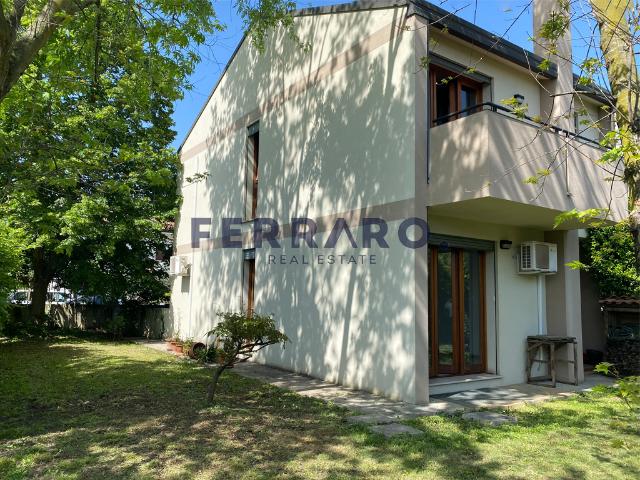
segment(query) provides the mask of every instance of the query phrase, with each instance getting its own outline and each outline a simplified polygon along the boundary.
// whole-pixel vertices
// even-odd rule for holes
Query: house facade
[[[526,379],[526,336],[542,333],[569,335],[582,342],[579,273],[564,265],[578,257],[578,224],[571,220],[553,228],[558,214],[576,209],[607,208],[609,221],[626,216],[626,191],[614,172],[595,163],[603,153],[597,142],[609,119],[603,111],[607,94],[594,88],[549,102],[550,92],[558,92],[574,81],[570,63],[549,62],[426,2],[409,0],[358,3],[301,10],[295,15],[297,35],[311,47],[305,50],[285,33],[276,31],[261,54],[243,39],[181,147],[183,200],[176,230],[176,254],[187,267],[184,274],[172,277],[173,333],[202,340],[217,321],[216,311],[246,309],[272,314],[291,340],[284,350],[274,346],[259,353],[256,361],[414,403],[426,403],[431,394],[520,383]],[[557,273],[546,275],[520,273],[520,244],[532,241],[551,243],[557,250]]]

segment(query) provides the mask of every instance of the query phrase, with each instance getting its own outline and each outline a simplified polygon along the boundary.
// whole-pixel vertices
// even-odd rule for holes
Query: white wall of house
[[[394,232],[400,219],[410,214],[415,191],[414,169],[415,165],[415,85],[414,30],[403,30],[405,8],[298,17],[296,21],[300,38],[311,43],[310,54],[297,49],[289,38],[275,37],[261,56],[245,40],[181,149],[184,166],[183,200],[177,232],[177,253],[192,256],[191,278],[174,278],[172,300],[173,317],[181,336],[200,338],[214,325],[217,310],[241,308],[242,262],[240,249],[217,249],[218,243],[192,252],[190,245],[191,217],[213,218],[210,234],[213,239],[221,237],[221,217],[242,217],[246,127],[255,121],[260,121],[260,158],[258,216],[276,218],[282,226],[294,217],[325,218],[329,225],[335,217],[345,216],[356,226],[360,215],[381,216],[389,221],[389,248],[353,252],[376,256],[377,266],[268,264],[268,255],[318,255],[353,251],[349,246],[340,245],[333,251],[288,248],[289,238],[282,239],[282,250],[259,249],[256,254],[255,309],[273,314],[291,340],[284,351],[275,346],[261,353],[257,360],[410,401],[415,398],[414,309],[414,252],[400,245]],[[198,173],[208,173],[207,180],[188,184],[186,179]],[[327,232],[315,236],[321,242]]]
[[[536,277],[517,274],[517,246],[525,240],[543,240],[560,209],[598,207],[610,189],[592,164],[572,162],[570,171],[559,169],[541,194],[522,181],[547,164],[547,153],[558,146],[559,139],[546,132],[534,146],[518,148],[537,132],[532,125],[485,111],[429,130],[427,124],[427,74],[418,65],[428,49],[455,62],[472,67],[492,79],[490,100],[497,103],[518,93],[524,95],[531,116],[540,113],[540,88],[529,72],[438,31],[428,43],[425,23],[413,16],[405,20],[406,6],[382,9],[296,17],[299,38],[311,45],[309,53],[300,49],[286,36],[274,35],[261,56],[244,40],[180,150],[184,168],[182,189],[183,199],[176,235],[177,253],[191,258],[191,277],[175,277],[172,286],[172,315],[178,335],[202,339],[215,324],[217,310],[236,310],[242,307],[242,250],[221,248],[221,217],[243,217],[247,127],[259,120],[260,162],[257,216],[274,218],[284,227],[295,217],[311,217],[322,226],[315,238],[322,245],[334,220],[345,217],[359,242],[354,249],[343,239],[334,250],[293,248],[286,234],[279,250],[265,244],[256,253],[255,310],[272,314],[291,340],[284,350],[275,347],[262,351],[255,360],[412,402],[424,402],[428,393],[426,249],[415,251],[400,245],[396,232],[401,219],[426,212],[431,232],[495,241],[496,249],[487,268],[488,370],[500,376],[491,385],[524,382],[526,336],[538,333],[538,318],[547,314],[546,297],[541,300]],[[388,223],[390,249],[363,249],[358,224],[362,216],[383,217]],[[375,265],[319,265],[316,257],[330,255],[375,255]],[[202,241],[202,248],[191,249],[191,221],[192,217],[211,218],[210,241]],[[504,238],[513,242],[512,250],[500,250],[496,243]],[[613,215],[622,216],[624,207],[616,201]],[[243,248],[253,247],[250,235],[243,236]],[[188,181],[199,173],[207,175],[202,181]],[[579,146],[590,154],[597,150],[591,146]],[[427,163],[431,166],[431,179],[427,185]],[[302,265],[302,256],[314,265]]]
[[[524,96],[524,102],[529,106],[527,111],[530,116],[540,115],[540,88],[533,74],[525,69],[507,61],[488,52],[472,46],[448,34],[432,30],[429,43],[430,51],[468,68],[472,68],[479,73],[491,78],[492,82],[489,97],[486,93],[483,102],[492,102],[500,105],[503,100],[513,99],[514,94],[520,94]]]
[[[263,351],[257,360],[343,384],[388,395],[397,398],[412,399],[414,394],[414,281],[413,252],[401,245],[395,232],[400,222],[389,222],[388,248],[353,249],[343,238],[334,249],[293,249],[287,242],[282,249],[263,249],[258,252],[257,263],[256,308],[260,311],[274,314],[276,318],[282,319],[284,328],[291,341],[284,350],[274,348]],[[324,265],[268,265],[269,254],[290,257],[297,254],[297,258],[324,255]],[[327,265],[327,256],[340,254],[375,256],[376,265]],[[361,230],[356,228],[353,233],[361,246]],[[328,234],[316,235],[319,244],[324,242]]]

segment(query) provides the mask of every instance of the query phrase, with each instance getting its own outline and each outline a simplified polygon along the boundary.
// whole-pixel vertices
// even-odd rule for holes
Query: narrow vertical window
[[[242,272],[243,290],[243,309],[249,314],[253,313],[254,307],[255,274],[255,249],[247,249],[243,251],[243,268]]]
[[[259,123],[257,122],[248,127],[247,134],[247,143],[245,169],[245,211],[244,216],[245,220],[251,220],[256,217],[258,188],[259,156]]]

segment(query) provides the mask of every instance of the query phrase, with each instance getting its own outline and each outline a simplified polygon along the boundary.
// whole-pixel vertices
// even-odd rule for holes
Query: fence
[[[173,331],[170,310],[168,306],[146,305],[125,306],[60,304],[47,304],[46,311],[53,322],[58,326],[62,328],[78,329],[86,331],[107,331],[109,322],[116,316],[121,315],[125,320],[124,335],[157,339],[162,338],[165,333]],[[19,318],[26,318],[28,306],[11,306],[14,310],[13,315]]]

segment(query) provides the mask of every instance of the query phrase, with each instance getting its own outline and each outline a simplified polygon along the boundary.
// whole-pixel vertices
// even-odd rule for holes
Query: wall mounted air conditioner
[[[190,266],[188,258],[185,256],[171,256],[169,266],[169,274],[172,276],[190,276]]]
[[[548,274],[557,272],[557,245],[549,243],[534,241],[529,241],[520,244],[519,265],[519,273],[524,274]]]

